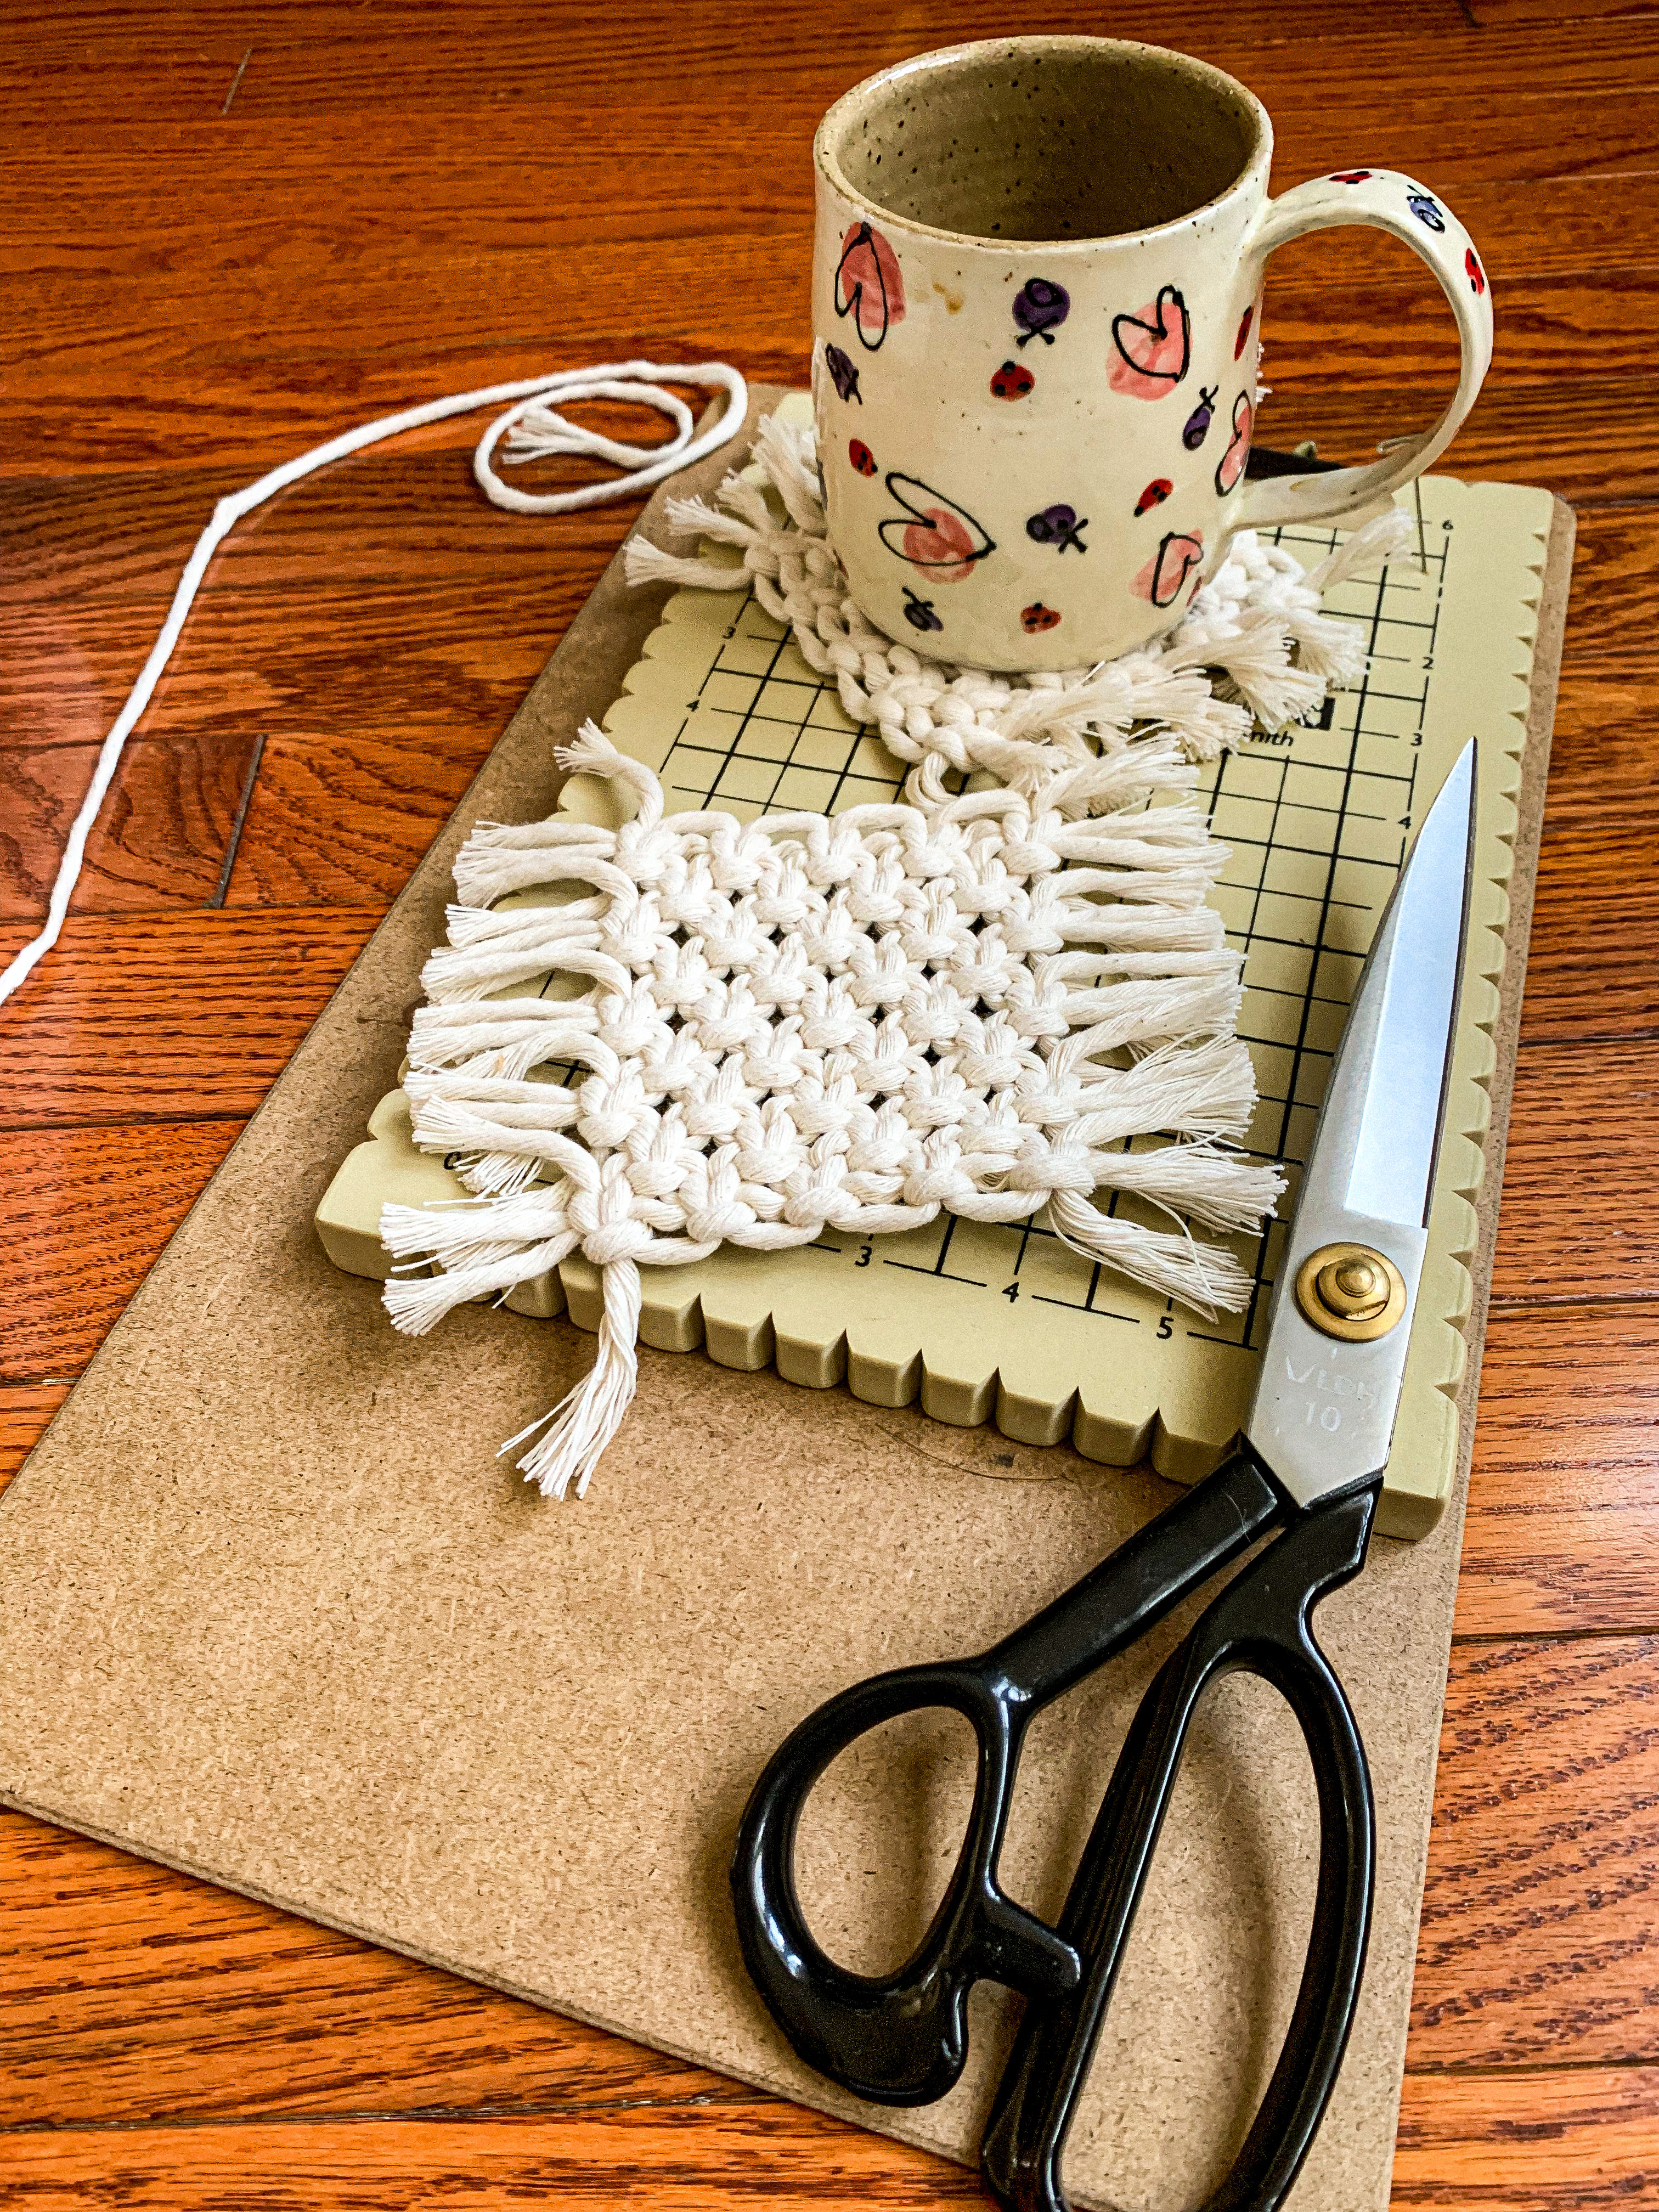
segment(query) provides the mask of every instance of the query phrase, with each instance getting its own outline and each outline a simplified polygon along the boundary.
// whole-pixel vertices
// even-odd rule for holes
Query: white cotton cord
[[[551,1496],[580,1495],[634,1394],[641,1265],[683,1266],[725,1246],[775,1252],[812,1243],[828,1229],[860,1238],[923,1227],[944,1212],[982,1222],[1048,1218],[1066,1243],[1211,1316],[1248,1301],[1253,1280],[1228,1249],[1193,1231],[1254,1232],[1283,1188],[1280,1169],[1238,1152],[1256,1097],[1249,1050],[1235,1034],[1242,961],[1202,893],[1226,856],[1188,798],[1195,774],[1178,744],[1157,733],[1100,759],[1037,745],[1022,787],[945,794],[928,807],[877,802],[829,817],[803,810],[744,823],[720,811],[670,816],[659,778],[588,723],[559,763],[610,783],[616,827],[568,836],[568,822],[478,830],[456,863],[457,882],[472,882],[471,854],[505,851],[574,895],[569,903],[489,913],[463,902],[450,908],[449,943],[428,962],[406,1079],[416,1146],[449,1160],[480,1203],[440,1211],[388,1206],[381,1234],[399,1259],[427,1259],[443,1273],[388,1284],[384,1302],[395,1326],[416,1334],[465,1299],[501,1293],[576,1250],[604,1275],[605,1312],[595,1370],[560,1406],[510,1440],[526,1474]],[[557,975],[583,993],[556,1002],[484,995],[521,975]],[[1163,1213],[1169,1229],[1101,1211],[1097,1194],[1112,1191]]]
[[[562,1500],[571,1487],[578,1498],[584,1497],[599,1460],[619,1428],[636,1391],[637,1336],[643,1293],[638,1267],[631,1259],[623,1258],[605,1264],[602,1272],[604,1303],[595,1365],[550,1413],[538,1418],[500,1448],[501,1456],[542,1430],[540,1439],[517,1462],[526,1480],[536,1483],[544,1495]]]
[[[293,483],[368,447],[476,408],[514,402],[487,430],[474,453],[474,477],[492,502],[515,513],[562,514],[629,496],[705,458],[738,436],[747,413],[747,387],[741,374],[726,364],[661,365],[641,360],[513,380],[439,398],[363,424],[280,465],[217,503],[184,569],[161,630],[100,752],[85,798],[72,825],[50,897],[46,923],[0,973],[0,1004],[15,992],[58,939],[84,860],[86,844],[118,767],[126,739],[144,712],[177,644],[193,600],[215,552],[239,520]],[[617,478],[563,491],[529,495],[502,482],[492,463],[502,435],[508,436],[505,461],[518,465],[548,455],[581,454],[628,471]],[[565,418],[559,407],[596,398],[653,406],[675,423],[673,435],[655,447],[623,445]],[[675,384],[725,392],[727,402],[717,420],[699,436],[685,402],[663,387]]]

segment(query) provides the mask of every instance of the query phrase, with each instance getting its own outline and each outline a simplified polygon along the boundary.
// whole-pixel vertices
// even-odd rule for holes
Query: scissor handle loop
[[[967,2057],[966,1997],[974,1982],[988,1976],[1024,1990],[1074,1987],[1081,1969],[1076,1954],[1042,1923],[1002,1896],[994,1876],[1024,1714],[983,1660],[896,1669],[853,1687],[828,1701],[793,1732],[767,1766],[745,1811],[734,1855],[732,1881],[739,1936],[746,1965],[765,2002],[799,2055],[859,2095],[883,2103],[931,2102],[954,2084]],[[860,1735],[905,1712],[933,1707],[952,1709],[968,1720],[978,1741],[977,1781],[965,1838],[946,1892],[916,1952],[892,1975],[869,1978],[844,1969],[821,1949],[807,1927],[796,1890],[793,1862],[799,1821],[807,1797],[828,1765]]]
[[[1376,1481],[1310,1510],[1224,1590],[1160,1671],[1135,1717],[1073,1881],[1058,1930],[1082,1955],[1085,1972],[1074,1991],[1029,2002],[996,2097],[981,2154],[986,2185],[1006,2212],[1071,2212],[1060,2175],[1061,2153],[1140,1901],[1191,1724],[1205,1690],[1224,1673],[1255,1672],[1280,1690],[1301,1725],[1316,1778],[1321,1821],[1320,1872],[1309,1946],[1294,2013],[1267,2091],[1231,2170],[1201,2212],[1275,2212],[1299,2173],[1334,2086],[1357,2006],[1369,1934],[1375,1875],[1375,1814],[1369,1772],[1357,1722],[1340,1680],[1311,1633],[1313,1607],[1363,1567],[1380,1486]]]
[[[756,1787],[740,1826],[731,1872],[738,1930],[744,1961],[763,2001],[799,2056],[854,2094],[881,2104],[919,2105],[945,2094],[960,2075],[967,2054],[966,1997],[975,1981],[988,1978],[1032,1996],[1055,1996],[1077,1985],[1082,1966],[1071,1942],[1002,1893],[996,1869],[1024,1730],[1040,1709],[1146,1630],[1280,1516],[1285,1502],[1248,1449],[1241,1447],[1214,1474],[1182,1498],[1036,1618],[978,1658],[895,1670],[839,1693],[799,1724],[772,1759]],[[805,1800],[829,1764],[860,1735],[904,1712],[930,1707],[954,1709],[973,1727],[979,1747],[975,1791],[963,1844],[939,1909],[912,1958],[886,1978],[854,1974],[831,1960],[811,1937],[800,1907],[793,1873],[796,1833]]]

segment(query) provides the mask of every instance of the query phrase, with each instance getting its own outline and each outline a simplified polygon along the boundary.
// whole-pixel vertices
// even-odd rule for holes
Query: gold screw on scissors
[[[1323,1246],[1308,1256],[1297,1273],[1296,1299],[1303,1316],[1323,1334],[1348,1341],[1372,1341],[1389,1333],[1405,1315],[1407,1287],[1398,1267],[1384,1254],[1363,1244],[1337,1243]]]

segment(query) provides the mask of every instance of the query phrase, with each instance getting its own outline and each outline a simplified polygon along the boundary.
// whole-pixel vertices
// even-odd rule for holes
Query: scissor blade
[[[1356,1212],[1403,1224],[1426,1224],[1459,994],[1474,830],[1475,745],[1471,739],[1433,802],[1389,903],[1365,969],[1335,1066],[1309,1172],[1327,1188],[1344,1189],[1346,1205]]]
[[[1455,1028],[1473,869],[1478,755],[1471,739],[1433,802],[1379,925],[1336,1057],[1274,1288],[1261,1376],[1246,1431],[1285,1486],[1304,1503],[1375,1474],[1386,1464],[1420,1277]],[[1386,1259],[1403,1286],[1404,1308],[1383,1334],[1362,1340],[1316,1323],[1299,1300],[1296,1285],[1306,1262],[1344,1245]]]

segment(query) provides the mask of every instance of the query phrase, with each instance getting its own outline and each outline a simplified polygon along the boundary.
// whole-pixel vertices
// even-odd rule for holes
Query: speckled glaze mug
[[[1131,651],[1172,625],[1239,528],[1350,517],[1410,481],[1443,453],[1473,404],[1491,358],[1491,302],[1485,271],[1466,231],[1437,194],[1396,172],[1343,169],[1267,200],[1272,125],[1253,94],[1220,71],[1181,55],[1124,41],[1038,35],[978,43],[920,57],[864,82],[832,106],[817,131],[813,396],[832,537],[858,605],[883,632],[943,660],[1015,672],[1073,667]],[[1274,247],[1316,229],[1356,222],[1389,231],[1426,260],[1451,303],[1462,342],[1456,395],[1434,428],[1364,468],[1245,481],[1255,404],[1263,264]]]

